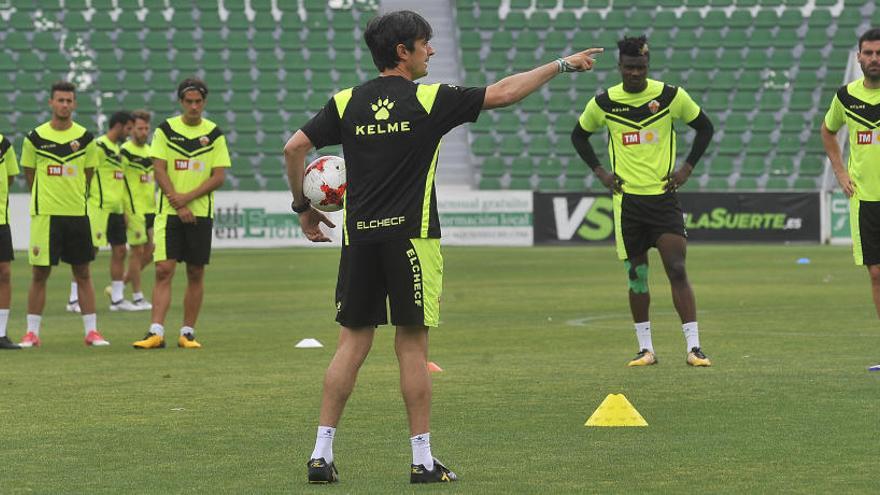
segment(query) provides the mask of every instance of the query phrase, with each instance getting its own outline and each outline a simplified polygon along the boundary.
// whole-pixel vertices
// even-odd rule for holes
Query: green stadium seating
[[[767,180],[764,189],[769,191],[778,190],[788,190],[789,186],[788,179],[779,177],[772,177]]]

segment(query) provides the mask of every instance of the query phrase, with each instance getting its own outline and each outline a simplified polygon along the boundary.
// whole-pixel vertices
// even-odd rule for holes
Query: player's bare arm
[[[529,71],[511,75],[487,87],[482,109],[490,109],[503,107],[511,105],[521,100],[538,89],[558,74],[564,72],[581,72],[591,70],[595,62],[593,56],[603,52],[604,48],[590,48],[583,51],[543,65]]]
[[[23,167],[25,174],[26,179],[28,186],[28,191],[32,190],[34,182],[35,176],[35,169],[28,167]]]
[[[303,181],[306,155],[313,149],[313,144],[306,134],[299,130],[289,139],[284,148],[284,154],[289,185],[293,198],[293,205],[298,207],[306,204],[306,199],[303,193]],[[332,241],[320,230],[320,224],[323,223],[332,229],[335,225],[323,214],[313,208],[309,208],[298,215],[302,230],[309,240],[313,242],[328,242]]]
[[[844,193],[848,198],[853,196],[855,189],[850,177],[843,163],[841,150],[835,132],[830,131],[823,122],[821,125],[821,136],[826,153],[830,159],[833,171],[838,182]]]
[[[172,194],[176,194],[170,178],[167,173],[167,161],[159,159],[154,159],[154,174],[156,182],[159,186],[162,192],[168,197]],[[195,223],[195,217],[191,211],[185,206],[181,208],[176,208],[178,217],[185,223]]]
[[[210,177],[195,189],[186,193],[181,193],[175,192],[166,194],[170,205],[176,209],[186,206],[191,202],[220,188],[225,181],[225,167],[212,168]]]

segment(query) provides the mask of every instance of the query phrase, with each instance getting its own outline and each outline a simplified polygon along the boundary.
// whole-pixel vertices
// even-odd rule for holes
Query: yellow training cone
[[[648,424],[641,415],[626,398],[623,394],[609,394],[586,422],[584,426],[602,426],[606,427],[629,426],[648,426]]]

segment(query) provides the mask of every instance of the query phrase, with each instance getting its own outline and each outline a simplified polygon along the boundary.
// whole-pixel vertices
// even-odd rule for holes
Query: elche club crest
[[[653,100],[649,102],[648,107],[649,111],[653,114],[657,113],[660,107],[660,105],[658,101],[657,100]]]
[[[79,140],[74,140],[70,142],[70,146],[73,152],[77,152],[80,148],[81,144],[77,141]]]
[[[205,135],[206,136],[202,136],[199,138],[199,142],[201,146],[207,146],[210,142],[210,141],[209,137]]]

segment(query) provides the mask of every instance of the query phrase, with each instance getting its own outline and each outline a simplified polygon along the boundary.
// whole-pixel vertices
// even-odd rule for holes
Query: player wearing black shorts
[[[824,146],[841,189],[849,199],[850,223],[855,264],[865,266],[870,278],[876,314],[880,317],[880,166],[880,132],[877,128],[880,117],[880,28],[871,28],[859,37],[857,59],[864,76],[839,88],[831,102],[820,129]],[[836,135],[845,125],[848,129],[849,148],[848,161],[845,167]],[[880,364],[869,366],[871,371],[880,371]]]
[[[0,350],[9,349],[20,349],[20,346],[12,342],[7,335],[7,329],[10,309],[11,293],[11,262],[14,258],[8,210],[8,201],[9,187],[12,183],[14,176],[20,173],[16,154],[11,142],[0,133]],[[1,179],[7,177],[6,181]]]
[[[686,236],[682,213],[675,190],[685,183],[711,140],[714,126],[684,89],[646,78],[650,55],[646,38],[626,38],[619,42],[619,70],[623,82],[590,99],[572,134],[572,141],[580,156],[593,170],[605,186],[613,191],[615,233],[618,256],[625,264],[629,282],[629,301],[639,345],[638,355],[628,363],[630,367],[656,364],[649,319],[648,262],[647,252],[652,246],[658,249],[671,285],[674,305],[679,315],[686,340],[686,362],[694,367],[712,365],[700,348],[695,298],[685,270]],[[682,120],[698,131],[692,149],[681,168],[675,170],[676,133],[673,127],[673,120]],[[603,127],[607,127],[612,168],[610,173],[603,168],[589,142],[589,137]]]
[[[208,95],[206,83],[198,79],[184,79],[178,86],[177,94],[181,109],[180,115],[166,119],[157,126],[150,146],[153,157],[155,179],[163,192],[154,224],[156,281],[153,292],[152,323],[145,337],[132,345],[139,349],[155,349],[164,347],[164,323],[170,303],[172,281],[178,262],[186,263],[187,286],[184,301],[183,323],[177,342],[179,348],[198,349],[201,345],[195,338],[195,326],[201,307],[204,290],[204,273],[210,257],[213,232],[214,202],[213,192],[224,183],[226,170],[231,164],[225,136],[216,124],[202,116]]]
[[[430,25],[414,11],[396,11],[371,19],[364,36],[381,76],[335,94],[321,111],[291,137],[284,149],[293,200],[292,209],[300,215],[301,226],[308,239],[318,242],[330,240],[320,230],[319,223],[331,224],[325,216],[309,206],[301,191],[305,158],[312,149],[341,143],[346,162],[347,180],[342,246],[336,295],[337,319],[341,326],[338,348],[326,374],[316,444],[308,464],[308,480],[314,484],[338,481],[331,442],[360,367],[371,347],[376,326],[387,323],[386,299],[390,305],[391,321],[397,328],[395,344],[400,367],[401,388],[409,419],[413,457],[410,473],[411,483],[455,481],[456,475],[432,457],[429,432],[431,384],[427,368],[428,328],[439,324],[439,305],[443,268],[439,245],[440,229],[434,181],[441,137],[458,125],[476,120],[481,110],[511,105],[533,92],[561,72],[583,71],[592,68],[592,55],[602,49],[588,50],[541,66],[529,72],[513,75],[485,88],[466,88],[443,84],[418,84],[413,81],[427,74],[428,62],[434,51],[429,42],[432,33]]]
[[[95,299],[89,266],[95,255],[87,209],[87,187],[99,159],[94,135],[72,120],[72,114],[76,107],[76,88],[72,83],[60,81],[51,86],[49,105],[52,111],[52,119],[28,133],[22,146],[21,161],[31,190],[30,213],[31,217],[29,261],[32,266],[32,281],[28,297],[27,332],[19,345],[26,348],[38,347],[41,343],[39,335],[46,294],[46,286],[52,267],[60,261],[70,264],[78,289],[77,300],[81,309],[87,346],[106,346],[110,344],[98,331],[95,310]]]

